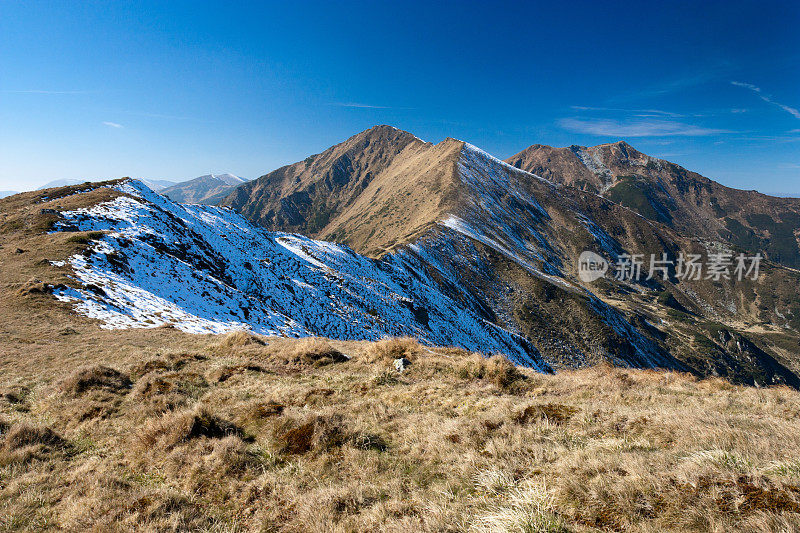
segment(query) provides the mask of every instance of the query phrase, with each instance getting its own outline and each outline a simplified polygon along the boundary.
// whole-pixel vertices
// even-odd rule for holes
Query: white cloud
[[[87,94],[89,91],[72,91],[50,90],[2,90],[1,92],[7,94],[35,94],[58,95],[68,95]]]
[[[334,105],[342,107],[358,108],[377,109],[390,109],[390,107],[386,106],[372,105],[368,104],[356,103],[335,103]]]
[[[655,109],[637,109],[615,108],[603,107],[581,106],[572,105],[571,108],[576,110],[585,111],[617,112],[638,114],[636,116],[663,116],[676,118],[685,116],[685,115],[677,113]]]
[[[707,128],[670,120],[637,120],[619,121],[607,119],[593,119],[565,118],[558,121],[559,126],[569,131],[600,136],[627,137],[653,137],[676,136],[706,136],[733,132],[728,130]]]
[[[108,126],[109,127],[120,129],[125,127],[120,124],[116,123],[107,121],[105,121],[101,124]]]
[[[753,84],[735,81],[731,81],[732,85],[745,88],[750,90],[757,94],[762,100],[776,106],[792,115],[796,118],[800,119],[800,110],[775,101],[769,95],[765,95],[760,88],[754,85]]]

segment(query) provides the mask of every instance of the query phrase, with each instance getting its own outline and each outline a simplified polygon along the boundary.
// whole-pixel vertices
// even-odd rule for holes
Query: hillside
[[[793,531],[800,523],[800,420],[800,395],[788,388],[735,387],[719,379],[699,381],[684,374],[599,367],[547,376],[454,349],[425,349],[411,341],[348,342],[186,334],[170,328],[107,331],[62,309],[53,314],[49,296],[31,294],[23,299],[26,307],[0,309],[3,329],[13,328],[0,349],[0,524],[3,530],[298,531],[562,531]],[[390,369],[392,358],[402,354],[413,362],[402,375]]]
[[[215,205],[221,202],[233,189],[247,181],[237,176],[226,174],[210,174],[170,186],[157,191],[176,202],[190,204],[200,204]]]
[[[721,239],[753,252],[760,251],[773,261],[794,267],[800,267],[800,199],[771,197],[757,192],[731,189],[672,163],[642,154],[624,141],[590,147],[573,146],[566,148],[557,148],[541,145],[533,145],[506,160],[509,164],[558,183],[601,195],[634,210],[646,218],[666,224],[685,234],[710,239]]]
[[[240,189],[225,201],[249,220],[272,229],[299,232],[349,245],[359,252],[375,257],[391,257],[391,251],[419,257],[431,279],[457,280],[455,289],[444,286],[450,297],[490,321],[529,339],[552,366],[574,368],[608,359],[620,364],[668,366],[689,369],[701,375],[724,375],[748,383],[770,381],[779,375],[795,384],[800,361],[794,340],[800,327],[800,301],[794,289],[800,279],[797,272],[767,264],[760,283],[677,279],[631,284],[610,279],[588,286],[576,278],[577,259],[583,250],[593,250],[614,263],[621,254],[695,253],[705,256],[719,249],[737,251],[724,241],[701,240],[663,223],[654,223],[615,203],[574,187],[559,185],[507,164],[462,141],[448,139],[437,144],[424,143],[411,134],[383,125],[359,134],[317,156],[276,171]],[[335,216],[314,217],[314,204],[332,210]]]
[[[787,387],[740,387],[718,378],[700,380],[688,374],[600,366],[548,375],[460,349],[423,346],[413,340],[355,341],[254,336],[243,332],[214,335],[183,332],[185,325],[106,330],[104,321],[75,314],[74,302],[57,302],[51,293],[74,286],[108,298],[143,295],[107,285],[100,277],[85,285],[59,262],[77,256],[97,265],[101,258],[149,276],[145,265],[127,259],[139,245],[130,231],[117,237],[88,232],[47,232],[60,217],[43,209],[59,207],[68,213],[106,204],[106,222],[113,220],[109,202],[147,202],[117,189],[119,182],[91,189],[77,187],[15,196],[0,204],[0,287],[7,296],[0,304],[0,528],[6,530],[94,530],[339,531],[626,531],[791,530],[800,522],[799,428],[800,395]],[[122,237],[132,239],[119,256],[90,249]],[[394,371],[392,361],[400,355],[412,362],[403,373]],[[138,299],[141,312],[156,312],[153,299]],[[215,208],[199,207],[179,213],[212,213]],[[151,239],[152,248],[175,254]],[[129,222],[141,216],[128,209]]]
[[[455,165],[462,143],[449,139],[437,145],[423,142],[411,134],[389,126],[378,126],[352,137],[322,153],[274,171],[238,188],[220,204],[235,209],[251,221],[271,230],[294,232],[317,238],[345,243],[362,254],[381,256],[398,244],[407,243],[437,220],[455,200]]]
[[[0,528],[7,530],[179,530],[370,531],[791,531],[800,525],[799,397],[797,388],[797,337],[790,310],[796,292],[796,272],[768,263],[759,283],[691,282],[581,284],[574,274],[573,253],[588,245],[608,255],[626,249],[705,246],[600,197],[553,184],[505,164],[464,142],[454,144],[460,195],[482,201],[460,203],[413,242],[374,260],[345,247],[292,234],[267,232],[225,207],[178,205],[131,179],[22,193],[0,201],[0,336]],[[393,368],[398,356],[411,362],[402,373]],[[412,335],[421,339],[383,339],[383,335]]]

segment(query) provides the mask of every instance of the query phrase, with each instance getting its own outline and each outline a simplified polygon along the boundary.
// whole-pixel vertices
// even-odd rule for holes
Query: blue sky
[[[250,179],[317,152],[375,124],[389,123],[435,143],[449,136],[464,139],[504,159],[531,144],[590,145],[623,139],[644,152],[673,161],[733,187],[779,193],[800,193],[800,2],[632,2],[437,2],[256,2],[21,2],[0,0],[0,189],[27,190],[54,179],[129,176],[180,181],[211,172],[228,171]]]

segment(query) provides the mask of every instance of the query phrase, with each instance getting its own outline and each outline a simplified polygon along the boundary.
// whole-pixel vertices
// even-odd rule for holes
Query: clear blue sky
[[[29,189],[54,179],[130,176],[181,181],[206,173],[227,171],[251,178],[319,151],[375,124],[389,123],[435,143],[448,136],[464,139],[504,159],[533,143],[594,145],[623,138],[646,153],[665,158],[734,187],[800,195],[800,2],[629,2],[436,2],[256,2],[41,2],[0,0],[0,189]]]

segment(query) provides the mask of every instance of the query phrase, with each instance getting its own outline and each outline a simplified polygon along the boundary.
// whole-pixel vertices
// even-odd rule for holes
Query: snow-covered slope
[[[441,280],[434,281],[417,253],[399,253],[379,261],[360,256],[348,248],[295,235],[263,231],[229,209],[208,206],[176,204],[136,181],[128,181],[116,187],[126,195],[92,207],[64,213],[56,231],[107,231],[86,253],[68,259],[82,288],[58,290],[57,298],[74,303],[76,311],[101,320],[106,328],[153,327],[167,323],[188,332],[222,332],[243,327],[265,335],[309,336],[318,335],[342,339],[375,339],[385,336],[411,335],[431,344],[458,346],[487,353],[502,352],[519,364],[548,371],[534,347],[525,339],[491,323],[444,293]]]

